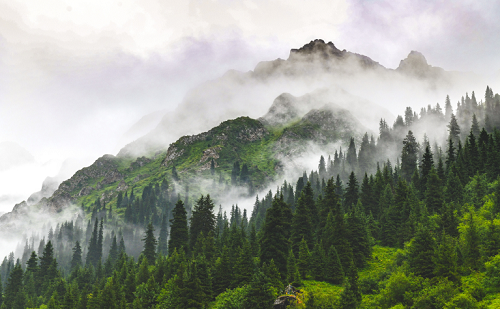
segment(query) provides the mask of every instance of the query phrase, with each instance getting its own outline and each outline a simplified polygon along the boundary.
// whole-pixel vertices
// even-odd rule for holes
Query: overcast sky
[[[396,68],[411,50],[418,50],[426,56],[429,63],[449,70],[470,71],[488,75],[496,75],[500,67],[499,47],[500,3],[496,1],[338,0],[319,1],[285,0],[213,0],[197,1],[175,0],[162,1],[152,0],[71,0],[0,0],[0,141],[14,141],[29,150],[39,163],[74,156],[96,157],[106,153],[116,154],[118,147],[117,141],[128,128],[145,114],[161,109],[174,110],[187,90],[205,80],[218,77],[228,69],[251,70],[259,61],[288,57],[290,48],[297,48],[316,38],[332,41],[339,48],[366,55],[390,68]],[[0,197],[8,188],[6,184],[19,185],[0,173]]]

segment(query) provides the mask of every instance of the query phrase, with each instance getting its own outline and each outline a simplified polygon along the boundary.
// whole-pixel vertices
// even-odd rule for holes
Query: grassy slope
[[[253,184],[264,184],[272,180],[276,173],[275,168],[279,162],[274,156],[273,147],[274,143],[282,134],[284,128],[268,130],[269,134],[261,140],[250,142],[239,141],[236,137],[237,133],[249,126],[262,126],[258,121],[246,117],[242,117],[234,120],[227,121],[210,131],[213,135],[222,133],[223,125],[230,125],[231,130],[229,132],[227,142],[223,143],[209,138],[197,141],[187,146],[183,146],[178,140],[174,145],[185,152],[173,161],[180,176],[182,185],[194,178],[201,176],[209,179],[213,178],[218,181],[220,172],[225,180],[230,181],[232,166],[237,159],[242,164],[247,163]],[[123,180],[129,187],[128,191],[130,194],[130,188],[134,187],[134,195],[139,195],[146,186],[152,183],[159,183],[166,178],[172,184],[171,170],[172,166],[163,166],[162,163],[165,159],[166,151],[155,156],[151,154],[149,158],[155,158],[150,162],[134,169],[129,168],[135,160],[127,158],[116,158],[115,162],[119,172],[126,176]],[[116,206],[117,188],[120,181],[105,185],[101,190],[93,190],[89,195],[78,197],[76,202],[80,205],[84,204],[88,206],[104,194],[112,196],[111,205]],[[216,175],[212,176],[209,169],[200,171],[199,167],[207,162],[200,163],[204,150],[221,147],[217,161]],[[198,195],[205,192],[204,188],[191,188],[190,191],[191,195]],[[103,177],[89,180],[85,185],[94,187]],[[119,209],[117,213],[122,213],[124,209]],[[71,195],[77,194],[76,190]]]
[[[378,283],[380,279],[384,277],[390,267],[393,265],[397,255],[398,250],[396,249],[378,246],[374,246],[372,257],[365,268],[359,271],[359,277],[358,282],[362,290],[365,285],[369,285],[373,282]],[[314,303],[319,306],[323,305],[326,306],[335,303],[339,300],[343,287],[339,285],[333,285],[328,283],[311,280],[304,280],[301,289],[305,291],[306,302],[310,296],[314,295]],[[369,303],[373,295],[367,294],[363,294],[363,303]]]

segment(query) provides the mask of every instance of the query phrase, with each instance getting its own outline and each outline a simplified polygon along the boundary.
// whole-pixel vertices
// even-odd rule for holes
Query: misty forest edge
[[[75,218],[25,237],[18,250],[4,259],[0,267],[0,308],[273,308],[419,308],[494,308],[500,305],[500,130],[500,96],[487,86],[483,102],[467,94],[458,103],[454,114],[448,97],[443,109],[438,105],[422,109],[418,114],[409,107],[391,126],[381,119],[377,139],[346,124],[342,132],[324,126],[336,117],[331,112],[318,110],[282,125],[275,125],[245,117],[227,121],[205,133],[181,138],[165,152],[138,158],[104,156],[63,183],[53,195],[55,212],[63,211],[62,200],[79,205]],[[287,168],[279,161],[297,150],[307,151],[308,141],[341,141],[348,147],[336,149],[327,157],[318,154],[318,168],[255,198],[255,193],[264,189]],[[234,204],[228,214],[215,205],[227,194],[255,199],[251,214]],[[413,134],[423,128],[445,128],[447,137],[442,144]],[[7,224],[30,209],[27,203],[3,218],[2,224]],[[43,198],[35,207],[42,208],[51,202]]]

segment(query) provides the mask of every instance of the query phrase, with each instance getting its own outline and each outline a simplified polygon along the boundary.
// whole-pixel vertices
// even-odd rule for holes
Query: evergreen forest
[[[37,234],[25,235],[17,250],[3,259],[0,268],[0,308],[38,308],[42,309],[97,308],[220,309],[317,308],[500,308],[500,97],[487,87],[484,98],[478,101],[474,93],[465,95],[453,109],[448,96],[443,105],[429,106],[418,113],[409,107],[391,126],[384,119],[380,120],[378,136],[351,137],[344,148],[329,154],[317,154],[317,168],[287,180],[263,194],[256,195],[254,184],[261,180],[262,172],[257,173],[247,157],[231,162],[233,168],[223,170],[212,159],[206,172],[210,185],[193,197],[176,166],[169,166],[168,172],[144,185],[130,188],[110,200],[81,198],[75,218],[53,225],[48,224]],[[253,209],[219,204],[219,198],[232,186],[245,189],[245,197],[254,199]],[[444,127],[443,140],[430,140],[424,132]],[[176,188],[185,187],[181,194]]]

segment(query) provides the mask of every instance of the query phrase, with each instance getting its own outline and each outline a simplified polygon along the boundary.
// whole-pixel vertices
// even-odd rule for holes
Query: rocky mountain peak
[[[316,39],[306,44],[302,47],[298,49],[291,49],[290,54],[290,58],[288,59],[298,56],[320,55],[324,58],[328,58],[332,56],[341,57],[345,51],[340,50],[331,42],[325,43],[325,41],[321,39]]]
[[[417,51],[411,51],[405,59],[401,60],[399,65],[396,70],[408,75],[412,75],[421,78],[436,77],[445,70],[429,65],[424,55]]]
[[[398,68],[399,70],[403,70],[415,68],[428,68],[429,66],[425,57],[423,54],[417,51],[411,51],[407,57],[407,58],[401,60]]]

